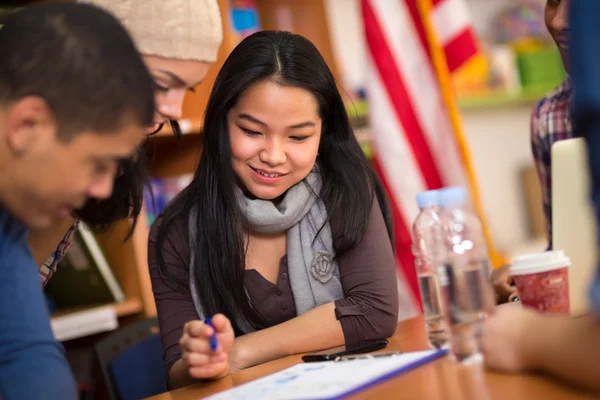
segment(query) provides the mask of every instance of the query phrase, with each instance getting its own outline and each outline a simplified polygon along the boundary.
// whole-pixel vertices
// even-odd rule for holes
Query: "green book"
[[[16,12],[20,10],[23,7],[19,7],[13,6],[14,7],[6,6],[0,6],[0,27],[1,29],[7,17]]]
[[[78,231],[74,233],[71,244],[64,258],[59,262],[57,270],[45,287],[45,292],[51,299],[57,309],[74,308],[125,301],[125,296],[93,234],[84,223],[80,223]]]

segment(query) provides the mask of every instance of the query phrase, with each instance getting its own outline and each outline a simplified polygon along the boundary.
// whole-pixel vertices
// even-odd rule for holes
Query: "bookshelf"
[[[142,311],[143,307],[142,302],[138,299],[129,299],[122,302],[117,302],[91,307],[85,307],[73,309],[65,310],[58,311],[52,314],[53,319],[60,318],[69,315],[74,315],[81,314],[100,308],[106,307],[110,307],[114,310],[116,317],[124,317],[136,314]]]
[[[460,107],[464,110],[477,109],[495,107],[521,105],[532,105],[548,94],[553,89],[559,84],[557,83],[549,83],[551,84],[527,88],[513,92],[509,92],[501,90],[491,91],[468,95],[458,96],[458,102]]]

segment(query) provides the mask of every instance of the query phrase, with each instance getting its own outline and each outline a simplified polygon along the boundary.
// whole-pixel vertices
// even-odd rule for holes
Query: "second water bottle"
[[[452,353],[456,360],[463,363],[480,362],[482,358],[477,341],[483,321],[492,310],[494,306],[494,296],[489,282],[490,266],[486,244],[481,224],[478,218],[467,206],[467,194],[465,189],[461,187],[453,187],[442,190],[440,194],[441,218],[444,234],[445,248],[446,252],[444,266],[438,272],[447,283],[448,303],[447,320],[451,330],[451,345]]]

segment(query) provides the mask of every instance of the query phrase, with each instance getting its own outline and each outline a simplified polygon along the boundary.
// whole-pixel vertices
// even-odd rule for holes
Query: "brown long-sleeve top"
[[[335,315],[341,324],[346,343],[370,339],[385,338],[393,335],[397,323],[398,307],[397,281],[393,252],[379,205],[375,199],[372,208],[368,228],[360,244],[344,254],[337,260],[344,294],[344,298],[335,302]],[[179,344],[185,323],[198,319],[190,290],[175,290],[164,275],[159,273],[155,250],[158,230],[163,218],[159,217],[151,228],[149,246],[149,264],[153,290],[156,302],[167,377],[172,366],[181,356]],[[264,278],[255,270],[246,270],[245,283],[252,305],[270,326],[284,322],[296,316],[296,309],[288,276],[287,257],[281,259],[278,281],[275,285]],[[189,247],[187,218],[172,223],[162,251],[166,266],[172,274],[183,280],[188,280],[189,264]],[[339,226],[333,218],[332,225],[335,246],[336,230]]]

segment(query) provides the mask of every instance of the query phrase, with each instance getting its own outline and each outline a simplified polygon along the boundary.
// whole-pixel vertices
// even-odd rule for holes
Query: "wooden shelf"
[[[142,311],[143,309],[142,301],[139,299],[129,299],[122,302],[118,302],[102,305],[72,309],[62,310],[56,312],[51,314],[51,319],[55,319],[61,317],[69,315],[74,315],[80,313],[87,312],[94,309],[101,308],[108,306],[112,306],[114,309],[117,317],[123,317],[133,315]]]
[[[474,109],[494,107],[504,106],[525,105],[533,105],[542,98],[549,92],[557,86],[557,84],[550,84],[537,87],[524,89],[516,92],[509,92],[502,90],[493,90],[482,92],[477,94],[458,96],[458,102],[461,109]]]
[[[55,338],[60,341],[66,341],[110,331],[117,329],[119,325],[118,318],[137,314],[143,311],[144,307],[142,301],[138,299],[130,299],[123,302],[69,310],[65,310],[55,313],[51,316],[51,325]]]
[[[195,171],[199,162],[202,150],[202,145],[201,134],[195,135],[184,135],[181,140],[174,140],[171,138],[163,136],[158,137],[148,142],[145,147],[148,158],[151,164],[151,176],[162,178],[177,176]]]
[[[113,306],[118,317],[122,317],[132,315],[139,313],[143,311],[143,305],[141,299],[130,299],[120,303],[113,303],[112,307]]]

